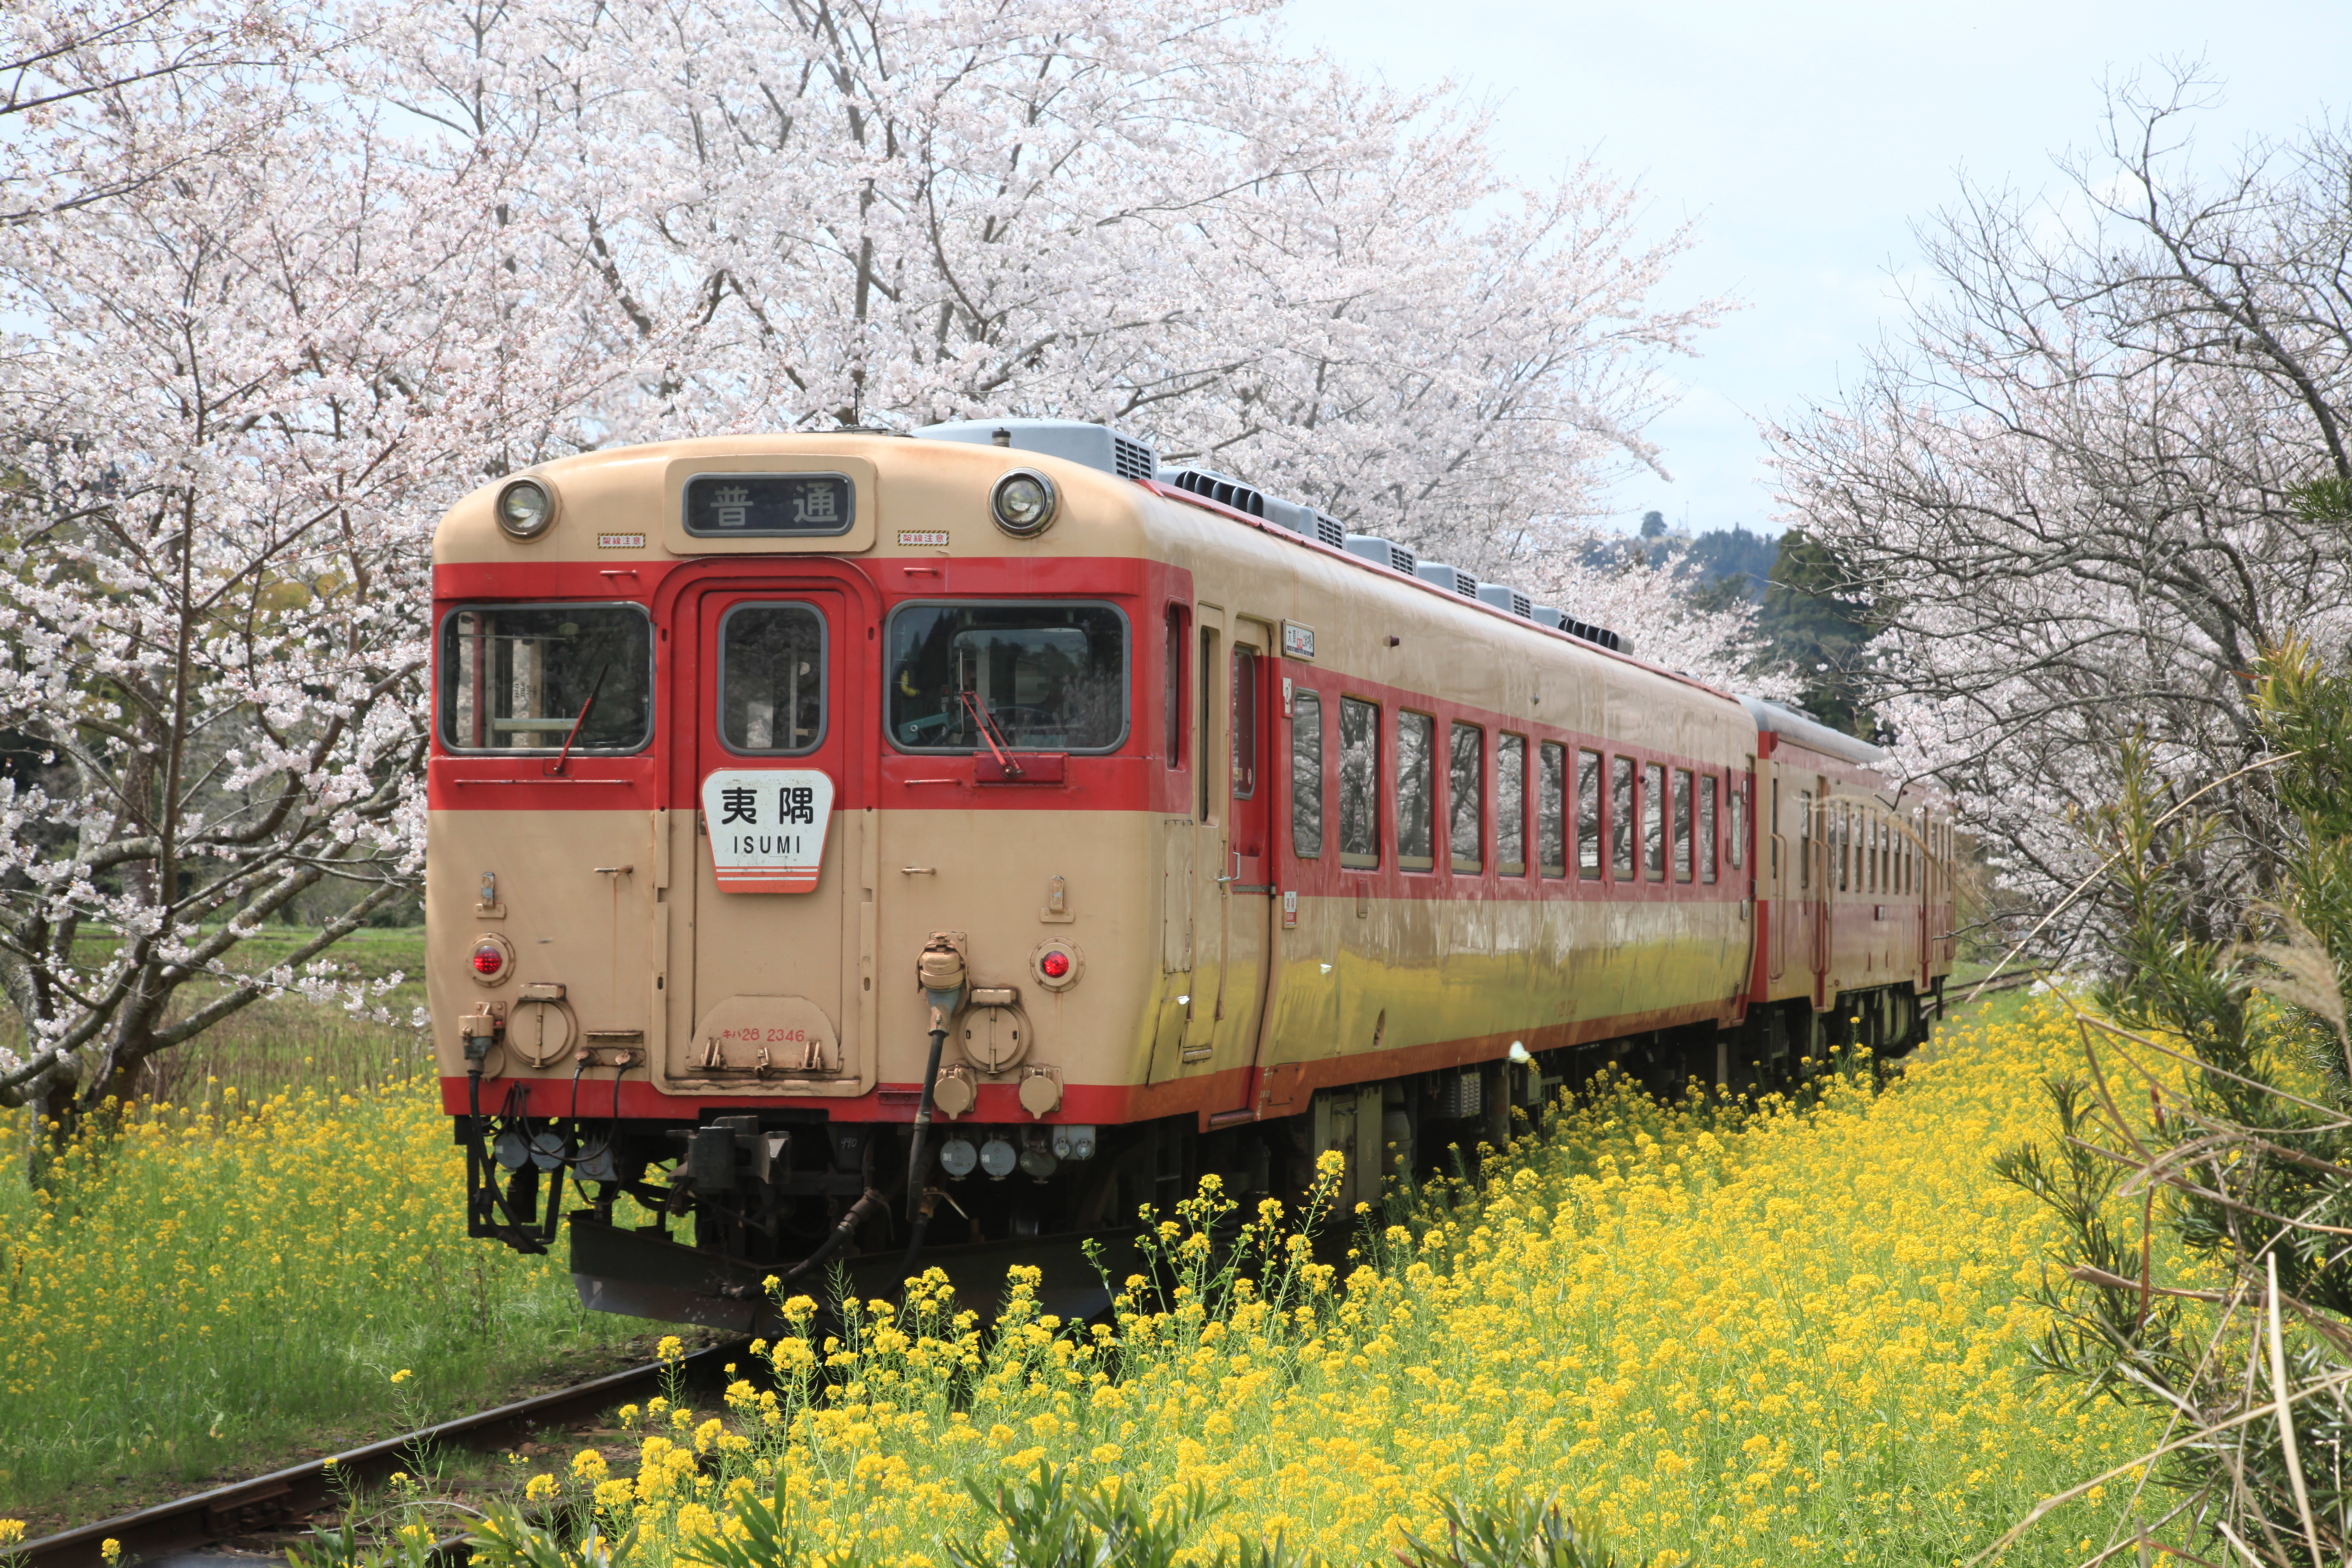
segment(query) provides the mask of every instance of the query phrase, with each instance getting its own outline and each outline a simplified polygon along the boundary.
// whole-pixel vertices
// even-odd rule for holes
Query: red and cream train
[[[995,1270],[1223,1173],[1229,1192],[1297,1193],[1325,1149],[1348,1154],[1347,1199],[1374,1196],[1385,1170],[1506,1131],[1512,1113],[1612,1059],[1656,1083],[1771,1081],[1847,1044],[1898,1055],[1920,1041],[1952,954],[1948,826],[1917,795],[1892,795],[1869,747],[1774,705],[1734,697],[1631,655],[1621,637],[1215,475],[1159,471],[1149,448],[1097,426],[1008,419],[922,430],[706,439],[604,451],[551,463],[478,489],[446,516],[435,541],[436,710],[429,777],[428,978],[446,1109],[469,1154],[472,1228],[534,1251],[554,1244],[568,1204],[572,1268],[592,1305],[688,1321],[749,1327],[772,1274],[795,1279],[836,1259],[880,1284],[915,1255]],[[625,1193],[659,1218],[625,1224]]]

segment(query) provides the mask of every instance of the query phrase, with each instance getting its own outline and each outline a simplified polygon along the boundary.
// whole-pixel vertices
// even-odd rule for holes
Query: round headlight
[[[526,478],[510,482],[499,493],[495,508],[498,521],[503,531],[519,540],[533,540],[545,532],[555,518],[555,500],[552,491],[542,482]]]
[[[1041,473],[1026,468],[1008,471],[997,482],[992,493],[991,505],[993,520],[1002,530],[1017,537],[1033,537],[1043,532],[1054,521],[1057,506],[1057,495],[1052,481]]]

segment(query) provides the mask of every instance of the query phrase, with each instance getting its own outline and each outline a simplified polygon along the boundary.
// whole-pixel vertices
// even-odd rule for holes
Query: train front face
[[[468,1227],[528,1251],[568,1247],[586,1300],[604,1309],[742,1329],[757,1324],[764,1279],[820,1258],[888,1285],[931,1188],[926,1256],[948,1258],[984,1243],[1002,1252],[1131,1212],[1162,1173],[1138,1121],[1160,971],[1155,920],[1123,904],[1157,882],[1155,821],[1184,795],[1154,751],[1147,693],[1162,679],[1157,606],[1183,590],[1141,550],[1140,488],[1080,465],[988,447],[848,436],[685,442],[567,458],[480,489],[450,510],[435,541],[436,712],[429,780],[428,982],[444,1104],[469,1156]],[[935,1010],[947,1030],[922,1176],[908,1184]]]

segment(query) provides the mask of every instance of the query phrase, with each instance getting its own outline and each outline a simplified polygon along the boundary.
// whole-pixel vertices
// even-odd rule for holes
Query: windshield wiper
[[[1024,771],[1012,757],[1009,739],[1005,738],[993,717],[973,691],[967,689],[958,694],[960,701],[971,715],[999,765],[1009,774],[1018,778]]]
[[[562,773],[572,749],[600,691],[602,683],[609,668],[608,663],[600,667],[586,698],[569,732],[558,757],[543,768],[545,775],[559,775]]]

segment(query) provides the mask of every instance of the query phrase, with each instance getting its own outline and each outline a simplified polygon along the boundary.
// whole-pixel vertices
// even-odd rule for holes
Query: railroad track
[[[194,1495],[30,1542],[13,1553],[28,1568],[105,1568],[100,1547],[109,1538],[120,1542],[125,1562],[147,1559],[281,1530],[335,1501],[341,1488],[382,1481],[406,1467],[417,1445],[478,1449],[522,1440],[542,1430],[590,1417],[614,1404],[658,1390],[666,1364],[656,1362]],[[720,1382],[726,1363],[747,1353],[749,1340],[733,1340],[691,1353],[678,1363],[681,1380],[695,1384]]]
[[[2004,973],[1984,981],[1962,984],[1947,982],[1948,991],[1965,1000],[1980,993],[1989,994],[2021,988],[2049,978],[2049,972],[2038,969],[2028,969]]]

